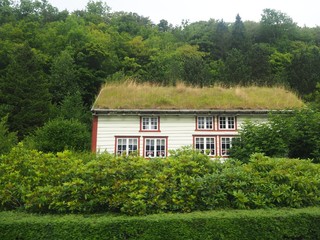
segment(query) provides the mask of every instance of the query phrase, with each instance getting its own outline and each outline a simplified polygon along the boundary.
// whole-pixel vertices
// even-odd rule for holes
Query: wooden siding
[[[96,152],[108,152],[114,154],[115,148],[115,138],[123,136],[128,137],[132,136],[139,137],[140,155],[143,155],[144,141],[145,137],[167,137],[167,141],[168,150],[172,150],[180,148],[183,146],[192,146],[193,144],[194,136],[212,136],[216,137],[216,153],[220,154],[220,136],[237,136],[237,131],[233,130],[228,130],[218,131],[218,115],[206,115],[214,117],[214,130],[203,131],[196,131],[196,115],[190,114],[191,115],[184,114],[186,115],[154,115],[160,117],[160,131],[154,132],[148,132],[140,131],[140,121],[141,116],[123,115],[99,115],[98,118],[97,128],[96,147]],[[246,119],[254,121],[267,121],[267,115],[237,115],[236,120],[237,125],[236,129],[240,129],[242,124]],[[233,115],[225,115],[229,117]]]

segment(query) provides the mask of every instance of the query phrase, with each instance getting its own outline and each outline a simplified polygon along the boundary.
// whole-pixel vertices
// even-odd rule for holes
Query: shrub
[[[210,239],[267,240],[280,239],[295,240],[300,239],[309,240],[320,239],[320,229],[319,225],[320,217],[320,208],[296,209],[287,210],[256,210],[218,211],[200,212],[185,214],[162,214],[138,217],[132,217],[105,215],[61,215],[57,216],[49,215],[39,215],[9,212],[0,212],[0,238],[4,240],[19,239],[23,240],[36,239],[44,239],[48,240],[55,239],[149,239],[166,239],[170,240],[181,239]]]
[[[18,209],[43,213],[78,213],[119,212],[129,215],[141,215],[165,212],[190,212],[200,210],[223,209],[250,209],[288,207],[299,208],[309,206],[317,206],[320,202],[320,165],[315,164],[308,160],[270,158],[260,154],[253,155],[247,164],[230,159],[222,163],[190,148],[186,148],[171,152],[170,157],[163,159],[154,159],[148,160],[138,156],[115,156],[108,154],[95,155],[66,151],[55,154],[26,149],[20,144],[9,153],[0,157],[0,210],[9,210]]]
[[[37,130],[32,138],[36,149],[46,152],[58,152],[67,149],[82,151],[88,150],[90,147],[90,134],[85,124],[81,123],[77,120],[73,119],[68,120],[62,119],[55,119],[48,122],[42,127]]]
[[[320,162],[320,112],[317,112],[307,109],[299,111],[296,111],[288,115],[272,115],[268,123],[263,123],[245,122],[242,128],[239,132],[240,136],[239,140],[235,141],[231,150],[231,157],[238,159],[244,162],[248,162],[251,154],[258,152],[271,157],[283,157],[308,159],[313,159],[314,162]]]

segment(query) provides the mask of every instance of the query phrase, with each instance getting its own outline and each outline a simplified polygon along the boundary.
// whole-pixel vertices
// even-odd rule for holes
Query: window
[[[231,116],[220,116],[219,119],[219,129],[226,130],[234,130],[235,128],[235,117]]]
[[[145,138],[145,143],[144,156],[149,158],[160,157],[166,157],[167,153],[167,138]]]
[[[195,148],[203,153],[205,153],[211,156],[215,155],[215,138],[213,137],[195,137]]]
[[[197,117],[197,130],[213,130],[213,117]]]
[[[229,152],[232,146],[232,142],[234,138],[235,137],[221,137],[221,141],[220,143],[221,147],[220,148],[221,152],[221,156],[229,156]]]
[[[141,120],[141,131],[159,131],[159,117],[142,117]]]
[[[119,155],[129,155],[133,153],[138,151],[138,138],[116,138],[116,154]]]

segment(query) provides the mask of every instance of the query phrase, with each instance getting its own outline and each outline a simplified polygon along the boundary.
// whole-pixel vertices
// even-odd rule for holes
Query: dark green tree
[[[54,60],[51,68],[50,83],[50,92],[52,95],[52,100],[54,104],[59,104],[63,101],[65,97],[76,92],[80,90],[78,83],[78,75],[76,69],[75,63],[73,58],[68,51],[62,51]]]
[[[247,62],[246,55],[245,55],[239,50],[234,48],[228,52],[225,62],[224,71],[224,79],[226,84],[228,85],[243,84],[247,84],[250,80],[250,74],[251,72]]]
[[[231,48],[235,48],[241,50],[245,50],[247,46],[247,41],[246,30],[244,25],[239,14],[237,14],[235,23],[234,23],[232,27],[231,38]]]
[[[29,134],[38,127],[42,126],[47,120],[49,116],[51,97],[48,90],[48,85],[45,74],[43,70],[43,60],[39,54],[27,44],[24,44],[16,49],[10,64],[7,68],[5,77],[0,79],[0,102],[7,106],[8,122],[10,131],[17,132],[19,139],[22,139],[25,135]]]
[[[169,31],[172,27],[172,25],[167,22],[169,21],[162,19],[161,19],[159,23],[157,25],[160,32],[165,32]]]
[[[310,94],[316,89],[316,85],[320,82],[320,47],[314,46],[305,46],[300,48],[296,51],[293,54],[292,60],[290,66],[288,66],[288,80],[291,87],[297,91],[302,95]]]
[[[212,37],[211,36],[211,40],[213,44],[213,52],[210,54],[213,54],[215,60],[216,59],[225,59],[227,55],[227,53],[230,48],[231,40],[230,36],[231,36],[227,23],[222,20],[220,21],[218,21],[215,31]]]
[[[270,80],[271,76],[271,66],[269,61],[270,57],[274,50],[270,45],[263,43],[257,43],[252,45],[246,55],[247,56],[248,66],[250,67],[251,71],[251,79],[252,83],[264,85],[269,85]]]
[[[0,119],[0,156],[7,153],[16,145],[18,141],[17,136],[15,132],[10,132],[7,125],[8,117],[9,116],[6,116]]]
[[[264,9],[263,12],[260,22],[261,28],[261,34],[260,32],[261,41],[269,43],[275,43],[280,40],[287,39],[289,39],[294,36],[295,31],[297,26],[296,25],[290,17],[286,14],[276,10],[272,9]]]

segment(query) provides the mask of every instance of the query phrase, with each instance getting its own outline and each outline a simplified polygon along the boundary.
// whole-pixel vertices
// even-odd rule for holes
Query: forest
[[[91,116],[90,109],[101,85],[107,82],[119,82],[129,79],[139,82],[149,82],[162,85],[174,85],[178,82],[200,87],[219,85],[230,87],[236,85],[283,86],[295,92],[308,103],[317,107],[320,102],[320,27],[299,27],[289,15],[274,9],[264,9],[259,22],[242,21],[240,15],[235,16],[234,22],[226,22],[221,19],[211,19],[207,21],[194,22],[182,21],[180,25],[174,26],[164,19],[157,23],[152,22],[149,18],[130,12],[115,12],[103,1],[88,1],[86,8],[72,12],[60,11],[45,0],[0,0],[0,139],[2,143],[0,153],[8,152],[12,145],[22,141],[27,145],[43,150],[61,151],[69,144],[76,150],[89,149],[90,141]],[[61,145],[43,147],[47,134],[57,126],[61,127]],[[40,140],[43,148],[38,146]]]

